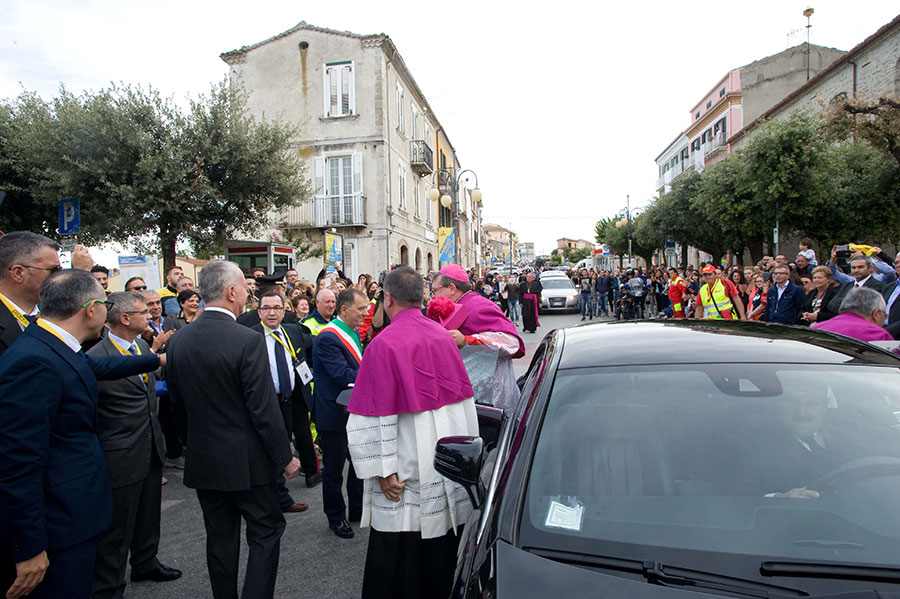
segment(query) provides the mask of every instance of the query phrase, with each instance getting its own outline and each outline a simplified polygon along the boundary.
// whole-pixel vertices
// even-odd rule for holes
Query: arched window
[[[417,247],[415,254],[415,268],[417,272],[421,273],[422,265],[422,255],[421,250]]]
[[[409,266],[409,252],[408,248],[405,244],[401,244],[400,249],[400,264]]]

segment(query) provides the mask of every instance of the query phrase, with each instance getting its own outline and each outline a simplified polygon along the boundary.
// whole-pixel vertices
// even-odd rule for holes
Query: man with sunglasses
[[[98,535],[111,523],[112,499],[107,463],[97,433],[98,380],[112,380],[157,370],[162,361],[157,355],[93,357],[82,353],[82,343],[99,337],[105,323],[110,302],[101,286],[88,271],[66,270],[45,277],[38,290],[42,317],[24,330],[0,360],[0,531],[0,546],[16,566],[12,572],[6,563],[0,565],[0,592],[14,579],[5,597],[14,599],[27,595],[32,598],[51,597],[90,598]],[[53,247],[44,245],[28,266],[54,270],[52,260]],[[22,271],[25,265],[0,263],[29,286],[33,282]]]
[[[147,289],[146,283],[143,278],[139,277],[131,277],[126,283],[124,287],[124,291],[129,292],[144,293]]]

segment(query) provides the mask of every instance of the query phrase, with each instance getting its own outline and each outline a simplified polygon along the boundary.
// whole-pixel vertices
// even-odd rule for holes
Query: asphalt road
[[[277,598],[315,597],[329,599],[352,599],[360,596],[368,533],[367,529],[360,530],[353,524],[357,536],[348,540],[338,538],[330,530],[322,510],[321,486],[311,489],[306,489],[304,480],[300,478],[288,482],[294,500],[310,504],[309,511],[297,514],[286,514],[287,527],[281,541],[281,552],[276,591]],[[205,534],[201,511],[194,491],[183,487],[181,470],[166,468],[164,473],[169,482],[163,488],[161,544],[158,557],[165,565],[183,570],[184,574],[180,580],[166,583],[128,583],[125,597],[153,599],[209,598],[211,594],[205,556]],[[580,315],[554,314],[540,316],[541,326],[536,334],[525,334],[527,355],[516,362],[516,375],[522,375],[527,369],[531,356],[545,334],[554,329],[580,324]],[[241,581],[246,553],[246,544],[242,549]]]

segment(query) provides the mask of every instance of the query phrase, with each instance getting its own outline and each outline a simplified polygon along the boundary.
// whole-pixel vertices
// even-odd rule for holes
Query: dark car
[[[725,596],[732,597],[876,597],[900,592],[900,358],[882,349],[836,335],[802,328],[732,321],[601,323],[552,332],[542,341],[522,382],[522,399],[517,413],[502,415],[481,407],[481,437],[444,438],[438,443],[434,466],[443,474],[466,487],[476,507],[463,532],[453,593],[454,598]]]

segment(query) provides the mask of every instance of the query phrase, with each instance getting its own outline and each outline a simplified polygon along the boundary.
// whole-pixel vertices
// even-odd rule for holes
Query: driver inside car
[[[879,454],[863,447],[860,434],[854,434],[826,422],[829,405],[828,384],[805,376],[802,381],[782,381],[783,395],[769,400],[771,407],[741,426],[743,439],[738,444],[738,453],[732,457],[734,486],[742,494],[757,494],[769,497],[813,499],[821,497],[820,491],[811,486],[822,475],[852,460]]]

